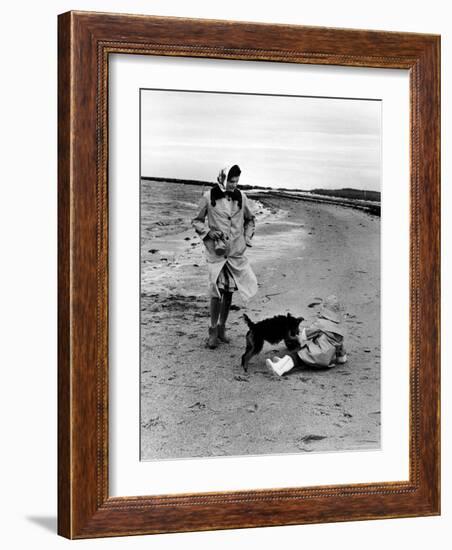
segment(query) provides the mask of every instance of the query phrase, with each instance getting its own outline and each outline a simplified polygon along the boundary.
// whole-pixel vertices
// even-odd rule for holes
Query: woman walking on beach
[[[191,224],[204,243],[208,269],[210,304],[210,324],[207,346],[212,349],[218,346],[218,340],[228,343],[225,327],[232,301],[233,292],[238,290],[245,302],[257,293],[257,279],[245,255],[247,246],[251,246],[251,242],[255,227],[255,219],[249,207],[246,195],[237,188],[241,172],[238,164],[220,171],[215,185],[202,196],[197,213]]]

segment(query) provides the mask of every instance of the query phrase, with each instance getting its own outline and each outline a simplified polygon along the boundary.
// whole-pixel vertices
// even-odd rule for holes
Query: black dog
[[[293,350],[299,347],[300,344],[298,339],[299,331],[299,325],[304,319],[301,317],[295,318],[289,312],[287,316],[279,315],[256,323],[252,322],[248,316],[244,313],[244,318],[250,330],[246,333],[246,350],[242,357],[241,362],[243,369],[247,372],[248,363],[253,356],[258,354],[262,349],[265,340],[272,344],[276,344],[283,340],[289,350]]]

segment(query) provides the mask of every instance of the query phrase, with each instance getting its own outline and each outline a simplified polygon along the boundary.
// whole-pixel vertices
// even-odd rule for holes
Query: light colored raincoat
[[[211,296],[221,297],[217,284],[218,275],[226,264],[234,279],[240,294],[246,302],[257,293],[257,282],[256,277],[245,254],[247,246],[251,246],[251,242],[255,228],[255,218],[249,206],[247,197],[244,192],[240,191],[242,198],[242,204],[240,209],[238,202],[227,197],[216,199],[215,207],[211,203],[211,188],[201,198],[196,216],[192,220],[192,225],[204,243],[206,260],[208,268],[209,286],[209,292]],[[211,229],[222,231],[226,247],[225,254],[217,255],[214,246],[214,240],[207,236]],[[224,192],[229,167],[221,171],[218,180],[220,187]]]
[[[340,315],[326,308],[323,308],[314,323],[308,328],[303,329],[300,340],[301,347],[297,352],[298,356],[303,363],[311,366],[324,367],[335,367],[336,353],[345,354],[344,344],[345,330],[341,323],[342,319]]]

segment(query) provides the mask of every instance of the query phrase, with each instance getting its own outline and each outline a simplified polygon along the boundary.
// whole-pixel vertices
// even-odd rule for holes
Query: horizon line
[[[309,189],[296,188],[264,186],[245,184],[240,184],[239,182],[238,187],[242,187],[250,189],[261,189],[282,190],[306,192],[310,192],[318,190],[333,191],[337,190],[337,191],[350,189],[357,191],[373,193],[381,193],[381,190],[369,189],[364,189],[356,187],[341,187],[331,188],[321,187],[321,186]],[[198,184],[209,185],[215,185],[216,181],[201,180],[189,178],[179,178],[156,176],[140,176],[140,179],[160,181],[166,181],[170,183]]]

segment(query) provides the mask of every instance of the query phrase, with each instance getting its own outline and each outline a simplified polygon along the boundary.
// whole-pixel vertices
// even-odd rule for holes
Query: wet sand
[[[144,215],[142,224],[141,349],[141,456],[142,460],[197,457],[315,452],[380,448],[380,219],[360,211],[338,206],[271,197],[255,204],[258,218],[253,246],[247,253],[259,281],[259,292],[246,306],[236,293],[228,324],[231,342],[211,351],[205,347],[209,317],[206,270],[202,244],[188,224],[198,197],[192,201],[180,198],[182,214],[178,224],[151,223]],[[247,374],[240,366],[247,328],[242,318],[244,311],[254,320],[288,312],[305,318],[304,327],[313,319],[313,310],[307,307],[312,298],[336,294],[345,307],[346,315],[348,363],[328,370],[295,369],[280,378],[268,372],[264,358],[286,354],[284,344],[273,346],[265,344],[263,352],[251,360]]]

